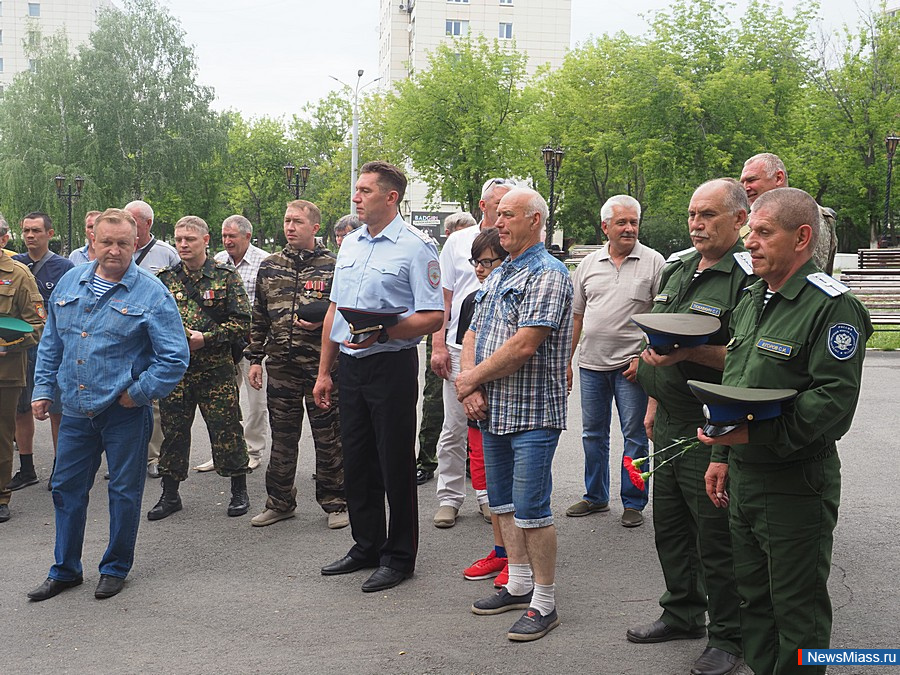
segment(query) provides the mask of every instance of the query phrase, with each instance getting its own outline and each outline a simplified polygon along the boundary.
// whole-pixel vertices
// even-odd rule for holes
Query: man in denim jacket
[[[95,263],[74,268],[61,278],[50,299],[47,322],[38,353],[32,407],[35,418],[46,419],[57,380],[61,391],[63,411],[52,490],[56,519],[55,562],[46,581],[27,595],[33,601],[43,601],[83,582],[81,558],[89,491],[101,462],[101,452],[106,452],[109,472],[110,543],[100,563],[100,579],[94,596],[102,600],[120,592],[133,561],[144,483],[147,446],[152,429],[151,401],[166,396],[182,378],[189,361],[188,345],[175,301],[159,280],[133,263],[137,225],[128,212],[109,208],[95,221]]]

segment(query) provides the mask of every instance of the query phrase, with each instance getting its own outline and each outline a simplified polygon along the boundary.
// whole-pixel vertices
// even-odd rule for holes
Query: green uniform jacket
[[[832,298],[806,278],[818,268],[808,260],[763,307],[767,283],[761,280],[750,286],[735,311],[731,321],[732,340],[728,343],[723,384],[745,387],[798,389],[800,395],[775,419],[749,423],[750,444],[731,446],[731,457],[741,462],[782,466],[832,454],[836,451],[835,442],[849,430],[858,401],[866,341],[873,331],[867,310],[850,292]],[[724,446],[714,446],[712,461],[726,462],[729,450]]]
[[[0,387],[25,387],[26,381],[27,350],[39,342],[46,317],[44,302],[31,273],[25,265],[12,259],[3,252],[0,252],[0,314],[23,320],[34,326],[34,332],[24,335],[22,341],[6,347],[7,356],[0,357]]]
[[[721,330],[709,338],[709,345],[725,345],[729,338],[728,326],[732,310],[738,302],[745,287],[755,279],[739,264],[735,254],[747,253],[740,240],[717,263],[693,279],[701,258],[700,253],[695,250],[677,258],[664,267],[660,283],[660,291],[654,299],[653,313],[696,313],[714,316],[722,322]],[[657,400],[659,406],[671,416],[682,421],[703,421],[702,406],[686,384],[688,379],[714,383],[721,383],[722,372],[696,363],[684,361],[672,366],[656,367],[650,366],[641,361],[638,366],[637,380],[647,394]]]
[[[250,309],[248,297],[242,281],[234,267],[227,263],[219,263],[208,257],[204,264],[199,270],[192,272],[184,268],[187,275],[201,296],[203,305],[219,315],[225,315],[226,321],[218,324],[191,298],[177,274],[177,268],[165,268],[158,273],[158,277],[174,296],[185,328],[186,335],[190,338],[190,330],[196,330],[203,333],[205,344],[203,348],[191,352],[189,373],[201,372],[232,364],[231,343],[246,338],[250,324]]]
[[[296,250],[288,246],[280,252],[270,256],[260,264],[256,284],[256,292],[251,329],[250,342],[244,354],[252,364],[260,364],[265,356],[280,363],[291,362],[300,366],[315,379],[318,371],[322,333],[321,329],[306,330],[295,325],[294,318],[302,306],[314,303],[329,305],[336,256],[326,248],[317,246],[315,250]]]

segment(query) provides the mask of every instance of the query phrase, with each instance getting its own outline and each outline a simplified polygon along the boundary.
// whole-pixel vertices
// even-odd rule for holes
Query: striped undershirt
[[[91,283],[91,287],[93,292],[98,299],[115,286],[116,286],[118,282],[111,282],[101,278],[95,273],[92,278]]]

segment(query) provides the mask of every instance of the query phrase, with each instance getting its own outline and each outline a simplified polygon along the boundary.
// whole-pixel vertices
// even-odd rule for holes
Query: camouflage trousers
[[[443,380],[436,375],[430,367],[432,351],[432,335],[428,334],[426,343],[425,380],[422,401],[422,414],[418,437],[419,441],[419,450],[417,458],[417,469],[434,472],[437,468],[437,444],[443,424]]]
[[[243,433],[234,366],[230,364],[193,374],[189,369],[171,394],[159,402],[161,423],[164,439],[160,450],[159,473],[184,481],[188,475],[191,438],[191,429],[198,405],[208,430],[214,465],[217,473],[225,477],[249,473],[247,451]]]
[[[297,490],[295,485],[300,439],[305,406],[315,447],[316,463],[315,475],[317,503],[328,513],[346,509],[344,486],[343,455],[340,434],[337,370],[332,373],[335,386],[332,396],[332,405],[327,411],[317,407],[312,396],[316,378],[297,365],[276,362],[270,357],[265,364],[268,377],[267,396],[272,443],[271,454],[266,473],[267,508],[282,512],[295,510]]]

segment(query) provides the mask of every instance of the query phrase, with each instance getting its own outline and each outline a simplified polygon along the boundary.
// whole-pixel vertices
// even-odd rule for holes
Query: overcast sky
[[[196,51],[201,83],[215,87],[217,109],[235,108],[247,116],[278,116],[298,113],[307,102],[315,101],[341,86],[330,75],[352,84],[359,68],[365,69],[364,84],[377,76],[378,24],[379,0],[161,0],[180,21]],[[648,24],[644,17],[669,5],[669,0],[572,0],[572,46],[591,37],[623,30],[632,34],[645,34]],[[856,25],[859,13],[857,4],[868,7],[871,0],[820,0],[823,27],[831,32],[846,23]],[[785,6],[791,7],[804,0],[785,0]],[[745,0],[737,0],[738,11],[747,4]]]

